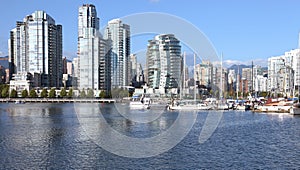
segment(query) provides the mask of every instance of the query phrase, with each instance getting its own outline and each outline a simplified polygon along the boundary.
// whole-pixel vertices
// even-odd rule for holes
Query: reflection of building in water
[[[46,104],[40,104],[42,105],[36,104],[31,104],[29,105],[25,104],[17,105],[19,104],[14,104],[13,107],[8,108],[7,111],[13,119],[15,115],[16,116],[26,116],[26,118],[30,118],[25,120],[35,119],[37,115],[38,116],[42,115],[44,116],[48,116],[50,115],[50,111],[48,105]],[[61,108],[60,111],[57,113],[61,113]],[[57,112],[53,112],[51,113],[55,113]]]
[[[38,158],[42,160],[46,160],[53,159],[48,155],[52,155],[59,148],[65,149],[62,147],[69,143],[63,143],[73,140],[72,135],[65,135],[67,129],[70,125],[69,117],[66,117],[64,109],[69,110],[69,107],[57,107],[57,105],[45,104],[26,104],[18,105],[12,104],[7,108],[8,118],[12,120],[14,126],[10,126],[5,128],[5,132],[11,134],[6,136],[6,148],[13,148],[16,152],[16,154],[21,154],[22,156],[26,156],[30,155],[30,157],[43,156]],[[45,154],[38,154],[40,153],[47,153]],[[8,122],[9,120],[5,121]]]

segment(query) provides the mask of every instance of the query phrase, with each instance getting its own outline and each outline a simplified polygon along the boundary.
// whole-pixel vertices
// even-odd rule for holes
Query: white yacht
[[[209,105],[204,103],[193,101],[184,100],[182,101],[174,101],[169,105],[168,109],[173,110],[211,110],[212,108],[213,107]]]
[[[141,95],[133,95],[132,100],[131,100],[129,105],[130,107],[130,109],[150,109],[151,100],[149,96],[148,98],[147,96],[143,94]]]

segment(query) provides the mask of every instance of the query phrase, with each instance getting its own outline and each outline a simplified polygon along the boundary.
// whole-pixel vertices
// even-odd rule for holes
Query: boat
[[[16,100],[15,103],[16,104],[25,104],[25,101],[20,100]]]
[[[228,105],[228,107],[229,109],[233,109],[234,108],[235,100],[231,99],[227,99],[226,102]]]
[[[293,115],[300,115],[300,104],[299,103],[295,103],[297,104],[294,104],[292,108],[291,108],[289,113]]]
[[[197,101],[196,98],[197,98],[196,95],[196,71],[195,67],[196,63],[196,54],[194,54],[194,100],[183,100],[182,101],[181,96],[179,100],[172,99],[170,104],[169,104],[167,108],[170,110],[185,110],[189,111],[194,110],[209,110],[213,109],[212,105],[208,104],[208,102]],[[185,62],[185,54],[184,56],[184,64]],[[181,91],[183,91],[182,89]],[[185,76],[185,73],[184,74]]]
[[[261,106],[257,106],[257,109],[254,111],[263,112],[268,112],[285,113],[290,113],[293,108],[293,103],[289,101],[282,100],[278,100],[278,99],[274,101],[271,100],[273,99],[268,99],[267,103],[266,104]]]
[[[246,106],[242,104],[238,104],[237,106],[236,104],[235,110],[244,110],[245,111],[246,110]]]
[[[180,101],[173,101],[168,107],[169,110],[189,110],[187,111],[194,110],[211,110],[212,108],[212,106],[208,104],[199,102],[200,101],[188,100],[184,100]]]
[[[144,94],[140,95],[133,95],[132,100],[131,100],[129,105],[130,107],[130,109],[150,109],[150,105],[151,101],[150,97],[149,97]]]
[[[216,110],[229,110],[229,108],[228,104],[224,103],[218,103],[216,106]]]

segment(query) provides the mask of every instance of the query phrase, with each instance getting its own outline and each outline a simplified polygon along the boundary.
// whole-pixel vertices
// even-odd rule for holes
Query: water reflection
[[[238,112],[230,111],[225,113],[218,127],[209,140],[202,144],[198,143],[199,133],[209,112],[199,112],[196,123],[191,131],[180,143],[170,150],[154,157],[139,159],[126,158],[114,155],[106,151],[91,140],[80,125],[75,113],[73,104],[26,104],[21,106],[12,104],[0,104],[0,169],[242,169],[246,168],[253,169],[300,169],[299,159],[300,151],[300,116],[262,114],[247,112]],[[141,138],[145,137],[150,138],[170,128],[178,116],[178,112],[165,112],[157,119],[150,123],[138,123],[125,118],[110,105],[99,105],[98,108],[81,107],[81,109],[93,112],[97,118],[101,114],[113,129],[129,137]],[[96,137],[101,137],[101,132],[108,136],[102,140],[107,140],[112,133],[107,130],[105,126],[89,115],[83,120],[91,129],[90,133]],[[186,113],[186,117],[179,123],[184,126],[190,122],[190,113]],[[153,149],[159,148],[159,144],[168,143],[163,140],[156,142]],[[133,143],[129,148],[133,150],[138,146]],[[112,142],[110,147],[115,147],[117,142]]]
[[[172,121],[165,121],[166,119],[158,119],[152,122],[163,126],[154,126],[150,123],[140,123],[134,122],[130,129],[125,127],[127,121],[125,117],[120,116],[118,112],[114,110],[109,113],[104,109],[100,109],[96,104],[77,104],[75,108],[79,122],[91,140],[101,147],[110,152],[120,156],[137,158],[154,156],[167,151],[179,143],[189,132],[196,120],[197,115],[196,113],[180,114],[176,117],[171,124],[166,124]],[[106,120],[112,117],[111,122]],[[166,129],[161,129],[161,127],[169,127]],[[167,119],[172,120],[172,115]],[[122,130],[122,132],[116,130],[116,128]],[[124,131],[124,129],[132,130],[130,131]],[[167,111],[165,116],[169,116]]]

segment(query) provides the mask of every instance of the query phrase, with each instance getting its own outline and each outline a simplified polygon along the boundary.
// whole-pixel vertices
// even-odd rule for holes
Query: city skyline
[[[239,2],[234,0],[230,1],[214,3],[207,1],[190,1],[188,4],[180,1],[172,1],[172,5],[170,5],[171,1],[165,0],[153,0],[137,1],[133,0],[128,2],[119,1],[117,6],[113,6],[116,2],[98,1],[87,2],[93,4],[98,8],[101,28],[105,27],[109,20],[136,13],[149,12],[159,12],[171,14],[186,20],[193,24],[205,34],[215,47],[218,53],[224,52],[224,62],[231,63],[238,61],[242,63],[253,60],[260,60],[266,62],[269,57],[280,55],[286,51],[297,48],[298,38],[298,33],[300,29],[300,23],[297,19],[299,14],[295,12],[299,2],[290,1],[280,2],[263,1],[265,2],[253,1]],[[85,2],[75,2],[71,4],[61,1],[56,3],[55,0],[50,3],[43,2],[29,3],[23,2],[21,3],[14,0],[9,2],[10,8],[7,8],[8,2],[4,3],[1,10],[4,12],[15,11],[0,19],[5,22],[0,29],[0,48],[1,56],[7,55],[7,40],[9,37],[9,32],[15,25],[15,21],[24,16],[37,10],[43,10],[55,18],[57,23],[63,25],[63,42],[64,56],[71,58],[76,57],[77,45],[77,8]],[[131,49],[131,53],[146,49],[148,37],[146,38],[132,38]],[[117,10],[109,10],[113,7]]]

